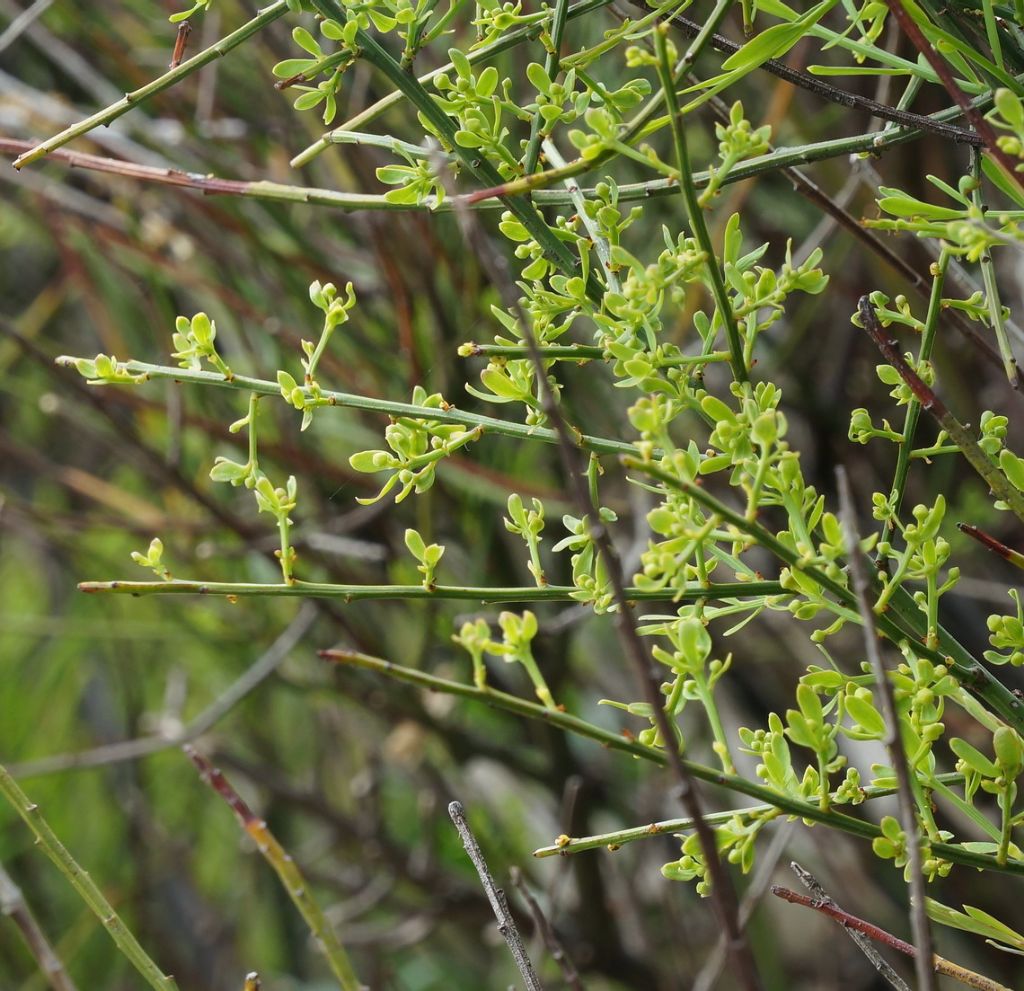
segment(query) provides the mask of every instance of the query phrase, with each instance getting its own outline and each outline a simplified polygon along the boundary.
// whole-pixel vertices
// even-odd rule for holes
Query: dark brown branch
[[[984,143],[982,137],[970,130],[939,122],[929,117],[894,108],[863,96],[839,89],[809,74],[793,68],[776,59],[768,59],[757,67],[793,85],[813,93],[833,103],[853,109],[863,109],[878,118],[893,122],[901,126],[927,131],[963,144],[980,145]],[[724,54],[732,54],[739,50],[742,46],[718,34],[713,34],[709,42],[710,47]],[[701,25],[678,14],[671,18],[672,25],[688,36],[695,36],[701,29]]]
[[[1024,191],[1024,180],[1016,170],[1016,164],[999,147],[994,129],[959,86],[945,60],[936,52],[914,20],[909,15],[900,0],[885,0],[900,27],[933,68],[948,93],[962,109],[966,118],[973,126],[986,150],[1010,179]]]

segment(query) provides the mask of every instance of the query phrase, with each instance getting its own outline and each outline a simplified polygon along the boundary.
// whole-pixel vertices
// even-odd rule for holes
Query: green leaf
[[[1000,774],[999,768],[993,762],[965,740],[954,737],[949,740],[949,746],[953,753],[969,767],[985,777],[993,779],[998,778]]]
[[[404,537],[406,546],[415,558],[422,563],[425,562],[426,552],[426,546],[420,534],[415,529],[406,529]]]
[[[829,10],[834,6],[837,0],[824,0],[795,21],[774,25],[755,37],[723,62],[721,67],[725,72],[744,71],[751,71],[766,61],[783,55],[807,33],[807,29],[815,24]]]
[[[296,26],[292,32],[293,39],[301,48],[320,59],[324,55],[320,45],[317,41],[307,30],[300,26]]]
[[[846,711],[857,724],[872,736],[880,738],[885,735],[885,725],[883,717],[872,704],[862,697],[854,695],[848,695],[844,701]]]

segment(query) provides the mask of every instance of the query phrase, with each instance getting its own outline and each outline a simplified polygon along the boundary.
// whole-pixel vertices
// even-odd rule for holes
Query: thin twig
[[[21,890],[0,863],[0,914],[9,917],[14,925],[20,930],[27,946],[53,991],[77,991],[76,987],[25,900]]]
[[[77,862],[60,841],[42,815],[38,805],[31,801],[4,767],[0,765],[0,794],[6,798],[36,837],[37,844],[97,917],[118,948],[155,991],[179,991],[173,977],[165,974],[146,952],[89,875]]]
[[[963,111],[964,115],[977,132],[986,150],[1010,180],[1024,190],[1024,179],[1016,170],[1016,165],[998,145],[997,137],[991,125],[975,107],[957,83],[947,63],[927,40],[917,23],[910,16],[901,0],[884,0],[900,27],[933,68],[945,89]]]
[[[930,924],[926,909],[926,887],[923,865],[923,844],[911,782],[911,773],[904,744],[889,671],[882,657],[875,628],[875,617],[869,597],[871,586],[865,561],[861,551],[853,499],[845,469],[840,465],[836,472],[840,503],[840,512],[846,545],[851,582],[861,616],[865,648],[875,679],[880,708],[886,727],[884,742],[896,779],[898,809],[905,840],[909,876],[910,916],[914,942],[920,952],[915,959],[919,991],[936,991],[934,972],[928,964],[934,954]]]
[[[468,824],[462,804],[453,800],[448,807],[449,814],[462,840],[465,849],[476,870],[498,923],[498,930],[505,939],[528,991],[543,991],[543,987],[538,979],[508,906],[503,890],[497,887],[489,870],[482,852]]]
[[[983,143],[982,137],[972,131],[952,125],[938,122],[931,118],[895,108],[860,95],[839,89],[814,76],[796,69],[777,59],[769,59],[760,63],[758,68],[798,87],[813,93],[835,104],[852,109],[863,109],[875,117],[892,122],[902,127],[909,127],[928,131],[964,144],[978,145]],[[670,19],[670,23],[685,35],[692,37],[700,31],[703,26],[677,13]],[[742,46],[719,34],[713,34],[708,46],[724,54],[732,54],[740,50]]]
[[[703,212],[693,182],[687,138],[677,97],[666,42],[667,25],[661,25],[654,31],[655,47],[658,58],[658,74],[665,93],[666,108],[669,114],[678,170],[679,187],[685,203],[690,228],[705,257],[705,267],[720,321],[724,329],[730,355],[730,363],[735,381],[742,384],[749,380],[744,352],[744,348],[737,322],[726,288],[725,279],[712,245]]]
[[[568,4],[567,0],[555,0],[550,31],[550,46],[545,56],[544,71],[548,78],[555,82],[559,74],[562,42],[567,18]],[[529,174],[534,172],[537,166],[543,138],[542,128],[548,127],[539,113],[535,113],[531,122],[530,135],[524,160],[524,173]]]
[[[845,927],[848,934],[879,974],[897,991],[910,991],[909,987],[875,949],[870,940],[864,933],[856,929]],[[827,893],[815,877],[798,863],[794,861],[789,865],[798,878],[820,903],[839,909],[838,905]]]
[[[217,768],[190,746],[186,745],[183,749],[198,771],[202,780],[227,803],[245,831],[255,843],[259,852],[273,869],[309,928],[317,944],[326,958],[329,966],[343,991],[362,991],[362,986],[357,977],[344,947],[313,897],[308,885],[294,861],[269,830],[265,821],[256,815]]]
[[[998,556],[1019,568],[1024,569],[1024,554],[1014,550],[984,531],[977,527],[966,523],[958,523],[957,526],[959,530],[979,543]]]
[[[317,615],[315,608],[308,602],[299,611],[293,620],[262,655],[193,719],[178,731],[165,736],[146,737],[109,744],[83,751],[60,754],[9,766],[8,771],[14,778],[23,779],[85,767],[92,768],[144,757],[191,742],[211,730],[233,709],[276,671],[309,629]]]
[[[537,900],[526,883],[521,870],[513,865],[510,869],[510,879],[528,907],[537,929],[548,951],[559,967],[566,985],[573,991],[585,991],[585,987],[575,966],[554,929]]]
[[[693,827],[691,819],[675,818],[590,836],[578,837],[561,836],[556,843],[533,850],[533,857],[544,858],[554,856],[567,856],[601,848],[614,852],[627,843],[668,834],[678,834]],[[711,824],[724,823],[735,817],[764,817],[776,808],[772,803],[707,813],[704,818]],[[864,786],[860,792],[860,798],[865,801],[890,796],[895,793],[895,788],[876,786]],[[960,784],[965,779],[963,775],[953,772],[936,776],[938,780],[946,784]],[[840,794],[836,792],[830,795],[830,801],[842,800]]]
[[[893,515],[883,524],[881,540],[892,541],[902,504],[909,473],[916,432],[921,410],[921,403],[914,395],[907,405],[892,486],[890,490],[890,503],[894,509]],[[918,353],[918,363],[930,361],[942,304],[942,293],[950,255],[943,251],[934,267],[934,274],[929,297],[929,303]]]
[[[290,585],[279,583],[244,583],[193,581],[175,579],[170,581],[86,581],[78,584],[78,590],[91,594],[110,593],[137,596],[151,595],[252,596],[278,596],[306,598],[334,598],[346,601],[427,599],[475,601],[485,603],[552,601],[573,601],[576,586],[519,586],[505,587],[437,585],[427,588],[422,585],[344,585],[296,580]],[[628,601],[673,602],[758,597],[769,595],[789,595],[779,582],[744,582],[703,584],[694,580],[681,589],[642,589],[630,586],[623,588]]]
[[[914,946],[875,925],[857,917],[834,905],[776,885],[771,890],[774,895],[786,901],[813,909],[834,919],[846,928],[856,930],[885,945],[914,958],[918,959],[918,951]],[[981,991],[1013,991],[1003,985],[954,963],[936,954],[932,957],[933,965],[929,971],[930,975],[938,974],[951,977],[963,984]]]
[[[556,445],[559,437],[554,430],[461,410],[453,405],[442,408],[427,407],[322,389],[315,400],[307,386],[302,389],[309,397],[307,408],[336,407],[359,409],[395,417],[409,417],[436,422],[459,424],[469,428],[480,428],[481,434],[498,434],[522,440],[536,440]],[[216,386],[221,388],[281,398],[280,386],[274,381],[236,374],[229,380],[218,372],[159,365],[131,360],[120,363],[130,373],[149,379],[164,379],[178,382]],[[626,454],[635,450],[631,442],[581,435],[580,444],[584,449],[600,454]],[[78,358],[60,355],[54,362],[60,367],[75,368]]]
[[[898,372],[922,406],[936,421],[999,500],[1005,503],[1018,519],[1024,522],[1024,494],[1011,484],[1000,469],[980,447],[977,441],[968,430],[949,410],[936,394],[909,365],[894,339],[884,332],[868,296],[863,296],[859,302],[859,315],[863,326],[890,365]]]
[[[98,127],[107,125],[145,100],[167,89],[192,73],[218,58],[223,56],[263,28],[285,14],[289,8],[286,0],[276,0],[252,19],[207,49],[198,53],[149,83],[124,96],[121,100],[58,133],[22,154],[13,164],[18,169],[43,157],[58,148]]]
[[[1007,329],[990,246],[986,246],[982,252],[978,261],[982,276],[985,302],[988,309],[989,323],[995,333],[998,346],[1008,380],[1012,386],[1017,387],[1020,379],[1020,370],[1007,334]],[[983,217],[987,210],[982,184],[982,156],[979,149],[971,149],[971,174],[975,184],[971,197],[972,203]]]

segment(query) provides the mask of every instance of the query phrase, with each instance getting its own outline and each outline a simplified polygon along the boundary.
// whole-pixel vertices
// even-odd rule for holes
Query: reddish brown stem
[[[885,333],[867,297],[862,297],[859,303],[860,316],[864,328],[886,360],[899,374],[923,408],[938,418],[948,414],[948,410],[930,387],[926,384],[909,364],[892,336]]]
[[[916,959],[917,951],[914,946],[879,927],[855,916],[835,904],[807,896],[775,884],[771,889],[772,894],[788,902],[810,908],[830,917],[846,928],[863,933],[872,939]],[[967,986],[983,991],[1011,991],[1006,986],[935,954],[932,958],[935,972],[955,979]]]
[[[191,22],[187,20],[179,24],[169,68],[173,69],[179,66],[183,60],[186,49],[188,39],[192,30]]]
[[[244,828],[249,831],[262,821],[256,815],[219,770],[204,756],[199,753],[190,745],[185,745],[182,749],[198,770],[201,780],[212,788],[225,801],[235,814]]]
[[[958,523],[957,526],[960,531],[975,540],[1000,557],[1018,567],[1024,568],[1024,555],[1012,549],[976,526],[964,523]]]
[[[988,153],[1011,180],[1024,190],[1024,180],[1016,170],[1016,165],[998,145],[996,133],[984,116],[973,104],[957,83],[948,65],[934,49],[917,24],[910,16],[900,0],[885,0],[900,27],[933,68],[945,89],[963,111],[965,116],[980,136]]]

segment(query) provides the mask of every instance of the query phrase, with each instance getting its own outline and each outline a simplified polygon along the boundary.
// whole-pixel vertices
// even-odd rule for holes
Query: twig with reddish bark
[[[913,958],[917,957],[917,950],[913,945],[874,925],[849,913],[835,904],[807,896],[775,884],[771,890],[774,895],[786,901],[813,909],[833,919],[849,930],[856,930],[879,942]],[[982,991],[1012,991],[1008,987],[935,954],[932,958],[934,973],[950,977],[969,987]]]

